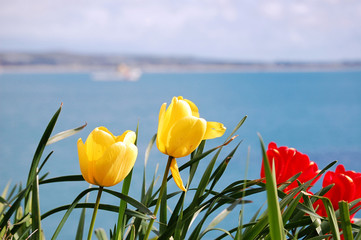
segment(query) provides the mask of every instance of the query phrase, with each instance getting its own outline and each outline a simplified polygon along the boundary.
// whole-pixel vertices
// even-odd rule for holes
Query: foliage
[[[274,167],[265,160],[265,179],[250,180],[246,179],[236,179],[221,190],[217,189],[241,142],[237,138],[236,133],[246,120],[246,115],[235,127],[232,132],[220,146],[208,150],[204,149],[206,141],[202,141],[196,150],[192,152],[188,161],[179,167],[179,172],[188,171],[188,179],[186,183],[187,192],[167,188],[167,183],[172,177],[166,168],[164,180],[165,185],[158,182],[158,173],[154,173],[150,182],[145,181],[149,170],[147,166],[150,151],[157,137],[152,138],[146,151],[140,200],[133,199],[128,193],[132,183],[132,172],[124,179],[121,193],[104,188],[104,193],[119,199],[119,206],[99,203],[99,209],[118,214],[118,221],[112,230],[96,229],[94,234],[97,239],[146,239],[148,230],[152,239],[206,239],[212,235],[216,239],[329,239],[361,239],[360,222],[349,218],[360,208],[359,199],[351,202],[341,201],[336,211],[330,200],[324,196],[333,186],[327,186],[312,195],[308,190],[312,183],[336,163],[331,163],[316,176],[304,183],[300,182],[293,188],[286,188],[299,177],[300,173],[293,176],[287,181],[282,183],[276,182]],[[5,186],[0,199],[0,239],[45,239],[41,223],[54,214],[60,212],[64,214],[51,238],[55,240],[75,208],[83,209],[79,222],[78,231],[73,235],[78,239],[82,239],[86,228],[84,224],[87,217],[85,209],[94,209],[97,204],[88,202],[87,195],[99,189],[91,187],[81,192],[70,204],[57,207],[45,213],[40,212],[39,192],[43,184],[63,183],[69,185],[76,181],[85,181],[81,175],[73,175],[50,178],[41,174],[41,169],[51,156],[52,152],[43,158],[43,153],[47,144],[55,142],[76,133],[85,127],[85,125],[50,137],[61,110],[61,106],[50,121],[38,145],[30,168],[26,185],[17,184],[13,186],[9,184]],[[248,223],[243,223],[243,205],[252,203],[251,199],[257,194],[264,194],[268,197],[265,211],[261,206]],[[316,201],[323,201],[327,216],[320,216],[314,206]],[[264,159],[267,159],[267,152],[260,136],[261,149]],[[227,217],[233,212],[240,217],[230,222]],[[227,228],[219,227],[221,222],[227,218]],[[175,204],[169,213],[169,201]],[[204,169],[199,167],[201,162],[207,163]],[[159,201],[159,211],[154,211]],[[225,157],[221,157],[225,150]],[[196,176],[202,176],[199,180]]]

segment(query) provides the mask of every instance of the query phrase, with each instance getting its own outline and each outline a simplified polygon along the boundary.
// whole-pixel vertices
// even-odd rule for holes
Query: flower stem
[[[167,183],[167,179],[171,163],[173,157],[169,156],[165,171],[164,173],[162,182],[159,194],[155,208],[153,215],[154,213],[155,217],[159,209],[162,197],[163,196],[165,187]],[[149,223],[144,239],[147,240],[150,234],[155,219],[152,218]]]
[[[101,196],[103,189],[102,185],[101,187],[100,185],[99,188],[96,201],[94,208],[93,214],[92,217],[91,223],[88,234],[88,238],[86,239],[91,240],[94,226],[97,213],[99,206]]]

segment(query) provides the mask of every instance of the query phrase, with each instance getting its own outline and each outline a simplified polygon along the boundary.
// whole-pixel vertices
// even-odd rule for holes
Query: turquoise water
[[[55,150],[42,172],[50,172],[50,178],[62,175],[80,174],[76,145],[78,137],[85,138],[93,128],[103,125],[115,134],[120,135],[126,129],[134,130],[139,121],[139,155],[135,168],[131,195],[136,197],[139,192],[146,146],[156,131],[159,108],[163,102],[170,102],[172,97],[181,95],[195,102],[199,108],[201,116],[210,121],[218,121],[224,123],[228,129],[227,136],[242,117],[248,114],[248,119],[238,132],[239,138],[224,153],[231,150],[237,142],[243,139],[241,146],[231,163],[223,183],[224,185],[244,177],[248,147],[251,147],[251,163],[248,170],[248,178],[258,178],[261,159],[259,143],[257,133],[261,134],[266,144],[273,140],[278,144],[293,147],[306,154],[322,168],[332,161],[337,160],[348,168],[361,172],[361,71],[351,72],[322,72],[220,73],[144,74],[138,82],[93,82],[88,74],[0,74],[0,191],[11,178],[14,184],[20,181],[25,182],[30,164],[38,142],[48,122],[62,102],[63,108],[54,133],[79,126],[87,122],[87,126],[81,133],[50,146],[45,150],[45,154]],[[79,183],[46,185],[40,187],[42,212],[72,201],[78,193],[89,186],[84,182]],[[154,147],[148,163],[148,177],[153,174],[156,164],[160,163],[159,176],[162,172],[166,158]],[[63,213],[48,218],[44,223],[47,237],[50,238]],[[102,213],[96,225],[109,229],[115,221],[114,214]],[[64,226],[63,239],[72,238],[75,224],[70,221]],[[207,147],[215,146],[224,141],[224,138],[207,142]],[[115,201],[110,197],[104,196],[104,201]],[[74,212],[75,223],[78,219],[78,212]],[[114,188],[120,190],[120,186]]]

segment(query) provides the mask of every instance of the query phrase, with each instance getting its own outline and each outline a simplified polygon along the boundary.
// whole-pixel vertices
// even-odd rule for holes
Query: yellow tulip
[[[85,145],[80,137],[77,143],[80,167],[83,177],[87,182],[104,187],[112,186],[117,184],[127,176],[133,167],[137,158],[138,150],[135,144],[136,136],[134,132],[129,130],[125,131],[121,136],[115,136],[104,127],[97,127],[89,135],[85,143]]]
[[[181,190],[185,191],[175,158],[185,157],[194,151],[198,147],[202,140],[215,138],[223,135],[226,129],[223,124],[216,122],[208,122],[204,119],[199,117],[198,107],[191,101],[180,96],[178,97],[173,97],[172,101],[168,108],[166,103],[162,105],[160,110],[156,144],[160,152],[173,157],[170,169],[173,177],[177,185]]]

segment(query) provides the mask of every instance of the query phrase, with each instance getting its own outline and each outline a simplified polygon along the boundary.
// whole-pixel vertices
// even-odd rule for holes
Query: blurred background
[[[107,0],[103,1],[66,0],[40,1],[0,0],[0,191],[11,180],[12,184],[25,183],[33,154],[49,119],[63,102],[63,107],[54,133],[77,127],[87,122],[87,126],[81,133],[45,148],[45,153],[54,152],[42,173],[50,172],[49,177],[80,174],[76,144],[78,137],[85,139],[93,128],[104,125],[117,136],[127,129],[135,130],[139,122],[139,134],[138,138],[139,156],[135,166],[131,197],[139,197],[145,150],[151,138],[157,132],[158,114],[162,102],[170,103],[172,96],[183,96],[195,102],[204,118],[209,121],[219,121],[227,126],[225,137],[207,142],[207,148],[221,144],[245,114],[249,117],[238,132],[239,136],[224,152],[220,159],[228,154],[239,141],[243,141],[224,178],[222,187],[242,178],[255,179],[259,177],[261,157],[257,132],[262,135],[266,145],[273,140],[279,145],[293,147],[306,154],[322,168],[336,159],[350,170],[361,171],[361,2],[352,0],[344,1],[331,0],[319,1],[146,1],[142,0],[126,1]],[[89,184],[82,182],[47,185],[40,186],[42,213],[57,206],[70,203]],[[153,147],[147,167],[147,175],[150,180],[158,163],[161,174],[167,157]],[[80,211],[75,211],[60,236],[64,239],[73,238]],[[95,227],[112,228],[117,214],[101,212]],[[64,213],[57,213],[44,222],[46,236],[50,238]],[[262,195],[250,208],[253,212],[265,201]],[[117,199],[104,195],[102,200],[117,205]],[[246,168],[249,148],[251,164]],[[181,172],[184,180],[187,172]],[[120,184],[113,189],[121,190]],[[179,164],[186,162],[186,157]]]
[[[176,1],[158,0],[149,2],[144,0],[126,1],[107,0],[103,1],[68,0],[64,1],[56,0],[52,1],[36,0],[30,2],[18,0],[12,1],[1,0],[0,18],[1,38],[0,50],[5,51],[72,51],[84,53],[109,53],[166,56],[185,56],[231,60],[304,60],[328,61],[333,60],[359,60],[361,51],[360,40],[360,27],[361,4],[354,0],[340,1],[336,0],[316,1],[238,1],[219,0],[215,1]]]

